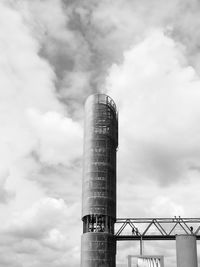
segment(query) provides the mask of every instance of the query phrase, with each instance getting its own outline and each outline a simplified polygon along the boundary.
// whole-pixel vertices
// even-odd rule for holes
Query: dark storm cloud
[[[72,116],[78,119],[81,117],[81,107],[84,101],[89,94],[99,91],[105,91],[105,80],[110,66],[123,60],[123,52],[128,49],[131,45],[138,43],[149,29],[156,27],[160,27],[167,28],[168,33],[186,46],[186,52],[192,65],[199,68],[199,49],[200,36],[196,30],[199,26],[198,12],[200,11],[200,5],[198,1],[193,1],[187,0],[183,1],[177,0],[164,1],[156,0],[149,1],[145,0],[139,1],[124,1],[120,0],[116,1],[66,1],[51,2],[55,9],[49,8],[49,1],[34,1],[34,3],[29,2],[29,7],[35,20],[35,26],[38,30],[38,24],[41,29],[40,35],[41,47],[40,54],[48,60],[54,68],[57,75],[57,80],[56,84],[59,100],[65,104],[67,109]],[[49,17],[44,14],[49,13]]]

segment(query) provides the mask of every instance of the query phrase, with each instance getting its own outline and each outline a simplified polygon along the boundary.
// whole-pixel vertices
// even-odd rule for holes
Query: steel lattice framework
[[[128,240],[176,240],[176,235],[181,234],[195,235],[198,241],[200,238],[200,218],[183,218],[179,217],[167,218],[117,218],[115,226],[115,237],[117,241]]]

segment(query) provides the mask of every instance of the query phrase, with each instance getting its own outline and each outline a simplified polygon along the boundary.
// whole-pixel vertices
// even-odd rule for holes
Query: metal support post
[[[142,257],[143,253],[143,242],[142,237],[141,235],[140,242],[140,254]]]

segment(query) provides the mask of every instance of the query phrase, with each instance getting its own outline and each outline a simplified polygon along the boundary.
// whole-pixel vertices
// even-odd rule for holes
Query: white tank
[[[176,238],[176,253],[177,263],[177,267],[198,267],[197,256],[196,235],[177,235]]]
[[[137,267],[162,267],[165,265],[162,265],[163,261],[163,258],[161,257],[157,258],[154,256],[155,257],[145,256],[147,257],[142,256],[138,258]]]

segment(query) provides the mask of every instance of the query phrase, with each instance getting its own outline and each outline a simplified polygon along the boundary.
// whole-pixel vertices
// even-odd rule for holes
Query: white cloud
[[[183,207],[174,202],[170,199],[168,197],[164,196],[160,195],[162,196],[158,196],[154,197],[154,198],[150,204],[149,213],[153,217],[169,217],[180,216],[185,217]]]
[[[0,154],[2,179],[0,183],[1,201],[5,205],[1,205],[1,220],[2,224],[0,233],[1,237],[0,253],[1,255],[0,266],[21,266],[22,261],[27,266],[61,266],[61,263],[56,263],[57,259],[62,259],[64,266],[70,253],[74,255],[74,250],[77,246],[77,242],[79,235],[78,230],[76,238],[72,239],[66,228],[72,224],[70,218],[65,226],[59,224],[65,222],[65,206],[62,200],[50,199],[34,204],[39,199],[45,196],[45,191],[33,179],[37,181],[43,164],[47,167],[59,168],[59,163],[64,168],[68,169],[68,175],[70,179],[70,164],[80,158],[82,128],[78,124],[68,117],[64,105],[59,102],[55,88],[56,76],[53,69],[47,61],[39,56],[41,46],[33,35],[29,25],[17,8],[15,3],[3,1],[0,5],[0,21],[2,28],[0,35],[0,78],[1,82],[0,99],[0,133]],[[72,209],[73,221],[77,221],[73,213],[80,209],[75,202],[68,210]],[[77,256],[72,256],[70,265],[77,261]],[[33,153],[37,155],[40,161],[34,160]],[[70,247],[66,240],[67,236],[70,241]],[[66,255],[62,250],[67,246]],[[48,180],[45,185],[47,190],[49,184]],[[14,212],[19,214],[13,217]],[[69,182],[65,188],[70,187]],[[56,248],[57,252],[51,253]]]
[[[33,129],[33,132],[37,141],[37,144],[35,149],[39,156],[40,161],[47,164],[51,165],[58,164],[62,164],[70,167],[70,166],[74,160],[79,158],[82,154],[82,137],[83,133],[82,129],[79,124],[74,122],[71,118],[66,118],[60,114],[52,111],[42,114],[34,110],[30,110],[28,114],[30,119],[30,123]]]
[[[57,249],[61,250],[62,249],[63,251],[67,249],[68,249],[68,244],[67,246],[66,238],[62,232],[57,229],[52,229],[49,233],[49,234],[44,240],[43,238],[43,243],[44,245],[49,247],[53,249]]]
[[[126,166],[129,171],[136,177],[138,172],[140,177],[148,177],[151,179],[158,179],[162,184],[173,182],[182,177],[184,172],[189,168],[194,156],[198,158],[199,152],[199,135],[200,129],[198,125],[200,110],[198,105],[200,80],[194,69],[187,65],[182,46],[163,34],[160,29],[150,33],[148,37],[142,42],[125,53],[124,58],[124,63],[120,65],[115,65],[111,68],[110,75],[108,79],[108,93],[112,95],[118,104],[120,115],[120,148],[122,152],[119,155],[120,159],[126,158]]]
[[[1,174],[0,172],[0,203],[6,204],[4,203],[6,203],[15,196],[14,192],[7,190],[6,186],[6,182],[8,175],[9,175],[7,171],[4,170],[4,172],[3,170]]]
[[[48,62],[39,57],[39,43],[33,38],[29,29],[24,23],[20,14],[16,10],[12,9],[5,5],[1,4],[1,24],[3,28],[0,35],[0,48],[1,52],[0,61],[0,77],[2,84],[0,92],[1,111],[0,116],[1,123],[0,128],[1,132],[0,143],[1,148],[0,155],[2,166],[9,171],[12,166],[17,164],[29,155],[32,151],[36,151],[43,162],[51,164],[62,163],[68,165],[72,161],[80,156],[81,146],[80,144],[82,135],[80,126],[71,119],[66,117],[66,113],[62,104],[58,101],[54,85],[55,79],[55,75]]]
[[[1,25],[3,25],[0,38],[1,39],[0,76],[2,86],[0,92],[1,112],[0,116],[1,122],[1,136],[0,140],[1,144],[1,156],[2,162],[5,167],[18,158],[27,154],[32,148],[34,141],[27,126],[26,109],[34,107],[42,111],[53,110],[62,111],[63,109],[55,97],[54,82],[55,75],[50,67],[45,60],[40,59],[38,55],[39,49],[38,43],[32,38],[28,29],[23,23],[19,14],[15,11],[1,4]]]
[[[25,238],[38,239],[43,238],[50,230],[56,226],[66,218],[67,218],[66,213],[67,209],[63,200],[59,200],[48,198],[38,202],[38,203],[34,204],[32,208],[22,213],[16,215],[9,226],[7,231],[9,231],[15,235],[20,236]]]
[[[193,185],[198,186],[198,180],[199,170],[196,164],[199,160],[200,153],[199,140],[200,133],[199,120],[200,79],[194,68],[188,65],[184,47],[170,37],[165,35],[161,28],[149,32],[143,41],[134,46],[124,53],[124,61],[120,64],[113,64],[107,79],[108,94],[116,101],[119,111],[119,131],[120,135],[118,155],[118,217],[171,217],[180,215],[187,217],[198,217],[198,202]],[[175,264],[174,250],[170,249],[169,244],[164,244],[148,246],[147,243],[146,248],[149,253],[163,253],[167,256],[166,263]],[[120,260],[127,255],[128,244],[120,247],[118,258]]]
[[[11,259],[16,256],[15,264],[19,264],[22,260],[26,266],[36,266],[38,267],[48,263],[48,266],[62,266],[67,263],[71,264],[75,261],[77,261],[78,256],[79,246],[77,243],[80,233],[77,229],[77,224],[74,226],[74,218],[73,218],[77,211],[76,204],[68,208],[62,199],[44,198],[35,203],[32,207],[22,212],[18,212],[11,218],[9,223],[5,226],[1,226],[0,232],[1,238],[1,251],[6,253],[10,250]],[[15,266],[11,260],[7,266]],[[74,235],[70,235],[73,231]]]

